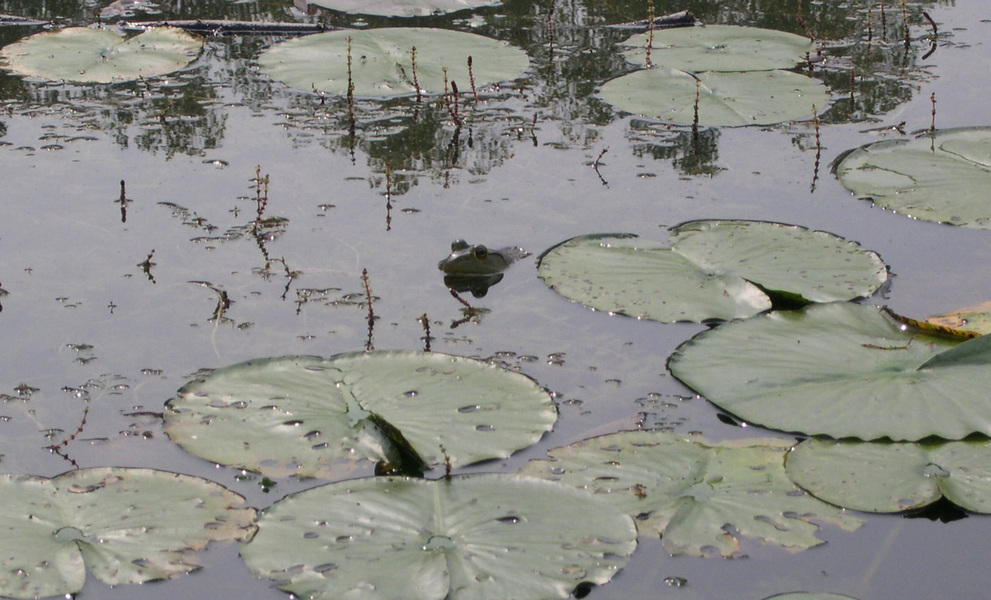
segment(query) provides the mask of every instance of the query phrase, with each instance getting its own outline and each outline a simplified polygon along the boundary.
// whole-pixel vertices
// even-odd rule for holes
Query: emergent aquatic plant
[[[276,580],[280,588],[303,598],[375,598],[381,600],[547,600],[568,597],[577,588],[606,583],[624,565],[636,547],[636,527],[630,517],[602,499],[564,485],[534,478],[494,474],[450,477],[439,480],[381,477],[346,481],[303,491],[279,501],[258,519],[258,533],[242,551],[243,559],[258,576]]]
[[[991,405],[986,401],[991,391],[991,335],[969,339],[922,328],[881,308],[848,303],[813,305],[798,311],[777,311],[746,320],[732,321],[699,335],[680,346],[668,361],[669,370],[680,380],[719,407],[751,423],[781,430],[840,438],[914,440],[935,436],[950,440],[961,439],[973,433],[991,434]]]
[[[165,27],[153,28],[129,39],[112,30],[73,27],[38,33],[0,49],[0,65],[18,74],[56,81],[68,81],[88,83],[107,83],[141,79],[174,72],[186,66],[198,57],[204,45],[203,39],[177,28]]]
[[[148,469],[94,468],[72,471],[51,479],[27,475],[0,475],[0,528],[4,532],[0,539],[0,595],[18,598],[34,598],[75,594],[84,587],[87,569],[104,584],[115,585],[173,578],[198,569],[191,552],[203,549],[210,541],[244,541],[254,533],[255,509],[237,508],[245,499],[215,483],[195,477]]]
[[[544,282],[563,295],[595,309],[665,322],[729,319],[755,315],[771,308],[774,302],[799,303],[845,300],[872,295],[887,279],[887,271],[879,256],[835,235],[794,226],[768,222],[703,220],[687,222],[672,228],[668,244],[641,240],[629,234],[598,234],[575,237],[552,248],[540,257],[538,271]]]
[[[601,436],[549,451],[550,459],[532,461],[520,473],[554,480],[596,493],[635,518],[641,535],[660,535],[667,550],[673,554],[708,555],[714,550],[721,556],[732,556],[740,550],[740,538],[754,538],[794,550],[804,549],[823,543],[816,535],[818,527],[813,521],[832,522],[846,529],[856,529],[861,524],[860,520],[845,515],[838,509],[801,492],[784,472],[784,455],[793,443],[786,440],[745,440],[715,443],[698,436],[688,436],[658,431],[633,431]]]
[[[195,455],[223,464],[248,469],[274,478],[291,475],[333,478],[349,473],[360,460],[382,461],[407,473],[447,462],[455,466],[506,456],[535,442],[556,423],[557,410],[548,393],[530,378],[480,361],[445,354],[409,351],[378,351],[340,354],[333,357],[291,356],[252,360],[219,369],[184,386],[168,404],[165,429],[171,439]]]

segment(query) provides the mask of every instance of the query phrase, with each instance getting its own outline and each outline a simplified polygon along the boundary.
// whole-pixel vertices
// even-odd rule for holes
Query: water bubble
[[[508,516],[500,517],[495,520],[498,522],[508,524],[515,524],[520,523],[522,519],[517,516],[510,515]]]

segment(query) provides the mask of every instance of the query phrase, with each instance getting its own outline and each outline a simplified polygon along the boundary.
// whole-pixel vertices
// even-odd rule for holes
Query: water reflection
[[[222,146],[228,103],[242,104],[259,112],[283,104],[283,128],[300,144],[316,143],[336,153],[361,154],[374,171],[383,175],[391,165],[393,176],[391,194],[406,194],[422,175],[446,187],[462,176],[478,178],[507,160],[517,142],[540,144],[540,124],[555,121],[563,137],[552,144],[593,150],[599,142],[598,128],[623,116],[595,97],[595,90],[605,81],[635,69],[613,47],[633,32],[603,26],[645,18],[642,0],[609,3],[556,1],[551,6],[513,1],[499,8],[417,20],[415,25],[466,28],[519,45],[532,57],[531,75],[510,88],[485,90],[478,103],[462,93],[462,115],[451,115],[438,98],[359,103],[352,109],[340,99],[289,90],[258,74],[252,62],[263,48],[284,38],[268,36],[213,37],[197,66],[166,78],[103,86],[84,86],[38,82],[0,73],[0,96],[9,112],[28,112],[42,109],[90,129],[107,132],[121,148],[132,146],[168,159],[178,154],[197,155]],[[657,15],[688,9],[703,22],[750,25],[809,35],[818,41],[825,59],[808,69],[832,88],[834,103],[822,120],[833,123],[871,120],[912,98],[915,83],[928,77],[921,57],[934,50],[937,37],[923,13],[929,6],[953,1],[915,3],[902,7],[852,9],[844,3],[799,3],[797,12],[793,0],[676,2],[657,0],[654,10]],[[266,1],[247,3],[165,0],[155,3],[160,14],[135,13],[127,18],[184,19],[229,19],[249,21],[310,21],[330,27],[409,24],[408,20],[346,15],[297,3],[296,12],[284,2]],[[635,155],[668,161],[684,175],[717,175],[719,130],[669,127],[634,119],[628,128]],[[91,3],[65,0],[40,3],[24,0],[1,0],[1,13],[66,23],[94,22],[98,15]],[[0,45],[37,31],[37,27],[0,27]]]

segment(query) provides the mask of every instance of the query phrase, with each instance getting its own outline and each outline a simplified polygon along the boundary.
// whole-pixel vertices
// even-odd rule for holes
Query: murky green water
[[[894,134],[864,131],[903,123],[906,132],[931,126],[931,94],[936,94],[938,128],[991,124],[986,101],[991,13],[979,3],[912,2],[912,43],[904,49],[899,7],[888,7],[891,42],[867,58],[847,39],[863,36],[863,8],[878,2],[804,3],[805,20],[832,56],[821,76],[834,87],[834,108],[824,116],[818,165],[812,124],[703,131],[701,150],[692,150],[687,133],[617,113],[590,95],[604,80],[630,69],[610,46],[629,33],[603,30],[600,25],[644,18],[646,2],[511,2],[476,16],[428,20],[431,25],[472,30],[520,44],[534,61],[522,88],[507,87],[470,106],[472,127],[456,134],[445,109],[431,104],[413,123],[411,102],[358,103],[356,136],[349,139],[347,104],[289,90],[258,75],[252,61],[275,37],[210,38],[203,59],[188,71],[158,81],[95,87],[43,84],[0,73],[0,289],[0,331],[5,349],[0,366],[0,469],[51,476],[73,466],[44,447],[76,431],[88,405],[84,431],[63,451],[80,466],[145,466],[196,474],[223,483],[260,508],[309,483],[283,481],[266,494],[254,480],[184,454],[164,436],[156,412],[193,373],[254,357],[361,350],[368,341],[361,272],[368,270],[377,319],[370,342],[377,348],[423,348],[421,314],[429,315],[432,350],[496,359],[535,378],[558,395],[562,420],[542,442],[508,460],[463,470],[511,472],[551,447],[642,424],[703,432],[712,439],[779,434],[732,427],[665,372],[665,358],[702,326],[643,322],[590,311],[555,294],[537,279],[532,257],[515,264],[485,298],[469,300],[487,312],[471,320],[444,286],[436,266],[455,237],[495,247],[518,244],[535,254],[571,236],[609,230],[662,240],[667,226],[698,218],[767,219],[831,231],[880,253],[895,275],[886,292],[870,300],[918,318],[979,303],[991,298],[990,234],[915,221],[852,198],[829,173],[828,163],[844,150]],[[754,599],[794,590],[830,591],[867,599],[983,597],[991,579],[984,565],[989,522],[980,516],[946,524],[877,516],[855,534],[825,527],[826,545],[797,554],[747,541],[738,560],[667,558],[659,543],[643,543],[621,576],[592,594],[596,598]],[[111,589],[91,580],[80,598],[284,598],[284,594],[254,579],[229,545],[209,551],[202,572],[168,583]],[[794,2],[655,2],[658,14],[690,7],[704,21],[755,25],[798,32]],[[293,20],[288,2],[176,2],[159,2],[167,17]],[[94,18],[86,3],[0,1],[0,12],[51,18]],[[256,175],[269,176],[267,216],[287,219],[258,237],[245,234],[256,210]],[[927,57],[930,30],[921,7],[940,25],[937,48]],[[0,43],[14,41],[33,30],[3,26]],[[855,78],[866,74],[849,103],[850,54],[856,61]],[[672,575],[687,578],[687,586],[674,589],[663,581]],[[230,302],[217,319],[221,291]],[[126,181],[126,212],[118,200]]]

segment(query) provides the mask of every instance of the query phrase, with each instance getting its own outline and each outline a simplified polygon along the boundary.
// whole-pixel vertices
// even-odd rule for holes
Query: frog
[[[530,255],[519,247],[509,247],[491,251],[484,245],[471,245],[461,238],[451,243],[451,254],[438,263],[438,268],[445,273],[444,283],[456,292],[469,291],[476,297],[483,297],[489,288],[502,280],[504,271],[516,260]]]
[[[515,260],[525,254],[518,248],[509,247],[497,250],[490,250],[484,245],[471,245],[461,238],[451,243],[451,254],[438,263],[438,268],[447,274],[463,277],[473,276],[486,277],[494,275],[503,271]]]

